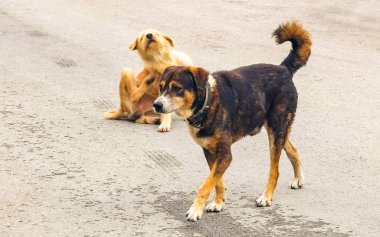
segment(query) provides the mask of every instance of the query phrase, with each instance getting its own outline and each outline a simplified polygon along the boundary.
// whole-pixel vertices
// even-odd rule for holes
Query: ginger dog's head
[[[153,105],[154,108],[157,113],[167,113],[176,112],[176,114],[184,118],[188,118],[193,114],[194,108],[201,106],[204,102],[206,93],[206,85],[208,81],[209,72],[203,68],[190,66],[173,66],[166,68],[161,78],[160,85],[160,96],[155,101]]]
[[[167,35],[154,30],[146,30],[139,34],[139,36],[128,46],[132,50],[138,50],[139,53],[142,59],[148,61],[158,61],[164,56],[169,53],[172,48],[174,48],[174,43],[171,37]]]

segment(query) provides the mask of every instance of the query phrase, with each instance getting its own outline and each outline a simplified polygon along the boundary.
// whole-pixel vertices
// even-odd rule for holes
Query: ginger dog
[[[188,66],[192,65],[192,60],[187,54],[174,50],[174,43],[171,37],[154,30],[147,30],[139,34],[139,36],[128,46],[132,50],[137,50],[144,64],[143,69],[135,77],[130,68],[124,68],[121,73],[119,86],[120,108],[110,112],[105,112],[105,119],[126,119],[133,122],[142,123],[155,124],[159,123],[158,132],[165,132],[170,131],[171,125],[171,114],[154,114],[152,104],[159,94],[159,81],[164,71],[167,67],[175,65],[180,66]]]

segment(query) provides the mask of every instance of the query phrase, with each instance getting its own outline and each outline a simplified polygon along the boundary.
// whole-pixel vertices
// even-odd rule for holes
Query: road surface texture
[[[0,7],[0,227],[0,236],[24,236],[29,237],[56,236],[380,236],[380,164],[379,160],[380,44],[380,1],[282,1],[264,0],[198,1],[89,1],[0,0]],[[208,174],[208,167],[200,147],[193,142],[183,121],[176,117],[171,133],[156,133],[157,126],[133,124],[125,121],[108,121],[103,119],[102,114],[118,105],[118,79],[121,68],[127,66],[137,71],[142,65],[137,53],[129,50],[128,45],[140,31],[150,28],[160,30],[172,36],[178,49],[188,53],[196,64],[213,71],[261,62],[279,64],[289,52],[290,44],[276,45],[270,35],[278,24],[288,20],[300,20],[313,36],[312,55],[307,65],[296,73],[294,81],[299,92],[299,105],[292,133],[292,141],[297,147],[303,162],[305,185],[302,190],[290,190],[293,172],[290,163],[283,153],[280,166],[280,176],[272,207],[257,208],[254,201],[264,189],[269,169],[269,154],[266,133],[244,139],[233,146],[233,161],[225,176],[227,188],[227,200],[224,212],[216,214],[205,213],[199,222],[191,223],[186,221],[185,215],[198,189]]]

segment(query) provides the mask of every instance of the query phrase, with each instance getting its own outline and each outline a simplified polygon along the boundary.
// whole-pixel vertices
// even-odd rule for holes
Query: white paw
[[[170,130],[170,122],[169,124],[164,122],[162,122],[159,126],[158,128],[158,132],[169,132]]]
[[[298,189],[302,188],[303,184],[303,178],[301,177],[299,178],[295,178],[291,184],[291,188],[294,189]]]
[[[272,202],[272,200],[265,196],[267,195],[263,194],[257,199],[256,198],[256,203],[258,207],[261,207],[270,206]]]
[[[188,222],[189,221],[194,221],[194,222],[198,220],[202,217],[203,212],[203,208],[198,205],[194,202],[190,208],[187,212],[186,214]]]
[[[206,208],[206,211],[209,212],[218,212],[222,211],[224,203],[224,202],[219,203],[219,204],[214,201],[210,203],[209,203]]]

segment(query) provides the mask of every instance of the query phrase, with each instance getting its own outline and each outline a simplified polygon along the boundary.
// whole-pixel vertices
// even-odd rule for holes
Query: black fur
[[[228,134],[235,141],[244,136],[256,134],[255,130],[260,129],[266,121],[269,127],[273,129],[277,143],[284,140],[287,130],[294,118],[297,106],[297,92],[292,81],[292,74],[285,67],[267,64],[256,64],[235,69],[231,71],[221,71],[211,74],[217,80],[217,90],[214,96],[216,101],[212,104],[212,108],[203,124],[203,128],[199,131],[198,136],[210,136],[214,134],[216,127],[218,127]],[[224,116],[218,116],[222,110]]]
[[[204,104],[208,80],[212,85],[212,98],[206,116],[201,120],[199,129],[190,124],[189,131],[196,142],[202,147],[211,171],[206,181],[202,186],[193,205],[204,204],[213,187],[216,187],[217,194],[224,196],[222,176],[232,161],[231,145],[244,136],[257,134],[264,125],[268,133],[270,149],[271,165],[268,184],[261,198],[257,199],[257,205],[262,206],[270,205],[278,177],[278,166],[282,148],[286,151],[298,178],[302,179],[302,172],[300,168],[300,161],[296,149],[290,142],[288,138],[296,112],[298,95],[292,80],[293,75],[298,69],[306,64],[311,52],[311,42],[309,34],[297,23],[287,23],[279,27],[274,34],[278,43],[288,41],[292,42],[293,49],[281,65],[257,64],[242,67],[227,71],[220,71],[210,74],[215,79],[209,80],[209,72],[203,68],[195,67],[172,66],[165,70],[161,80],[161,84],[176,83],[190,85],[188,81],[183,81],[191,75],[192,87],[186,89],[185,96],[182,101],[183,111],[176,110],[177,114],[187,119],[197,114],[198,108]],[[303,186],[301,180],[296,180],[298,188]]]

